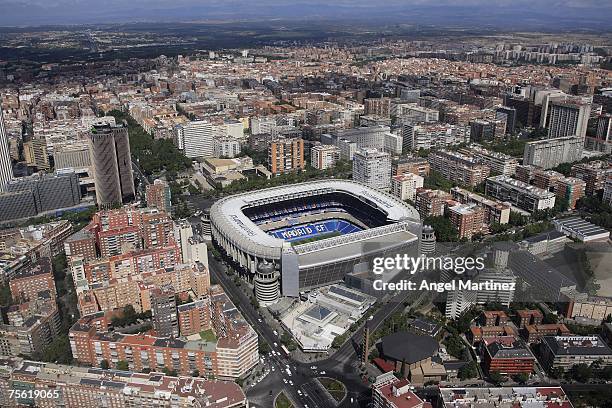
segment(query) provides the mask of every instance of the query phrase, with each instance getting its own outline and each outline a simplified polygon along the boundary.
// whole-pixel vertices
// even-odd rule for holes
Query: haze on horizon
[[[250,0],[102,0],[0,0],[0,26],[21,26],[124,23],[135,22],[165,22],[260,20],[274,19],[291,20],[367,20],[371,22],[435,24],[456,26],[477,24],[487,27],[550,29],[559,28],[566,30],[612,30],[612,2],[595,0],[382,0],[375,2],[368,0]]]

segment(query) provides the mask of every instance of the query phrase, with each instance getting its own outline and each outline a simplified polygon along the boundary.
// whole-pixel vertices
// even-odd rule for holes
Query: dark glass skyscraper
[[[97,203],[102,208],[124,203],[133,199],[135,192],[131,162],[131,154],[127,127],[123,125],[112,126],[106,123],[99,123],[94,125],[89,135],[89,146],[94,176]]]

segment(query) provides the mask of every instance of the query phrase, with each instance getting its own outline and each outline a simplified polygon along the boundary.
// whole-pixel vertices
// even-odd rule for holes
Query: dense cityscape
[[[612,407],[612,30],[609,22],[566,29],[518,30],[409,24],[302,21],[189,22],[22,26],[7,24],[0,31],[0,407],[152,407],[267,408]]]

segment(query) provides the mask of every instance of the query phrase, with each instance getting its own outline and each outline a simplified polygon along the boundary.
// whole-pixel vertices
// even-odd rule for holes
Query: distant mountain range
[[[61,25],[142,22],[166,22],[260,20],[279,19],[285,20],[354,21],[359,24],[374,25],[384,23],[426,24],[477,28],[498,28],[506,30],[612,31],[612,2],[591,0],[441,0],[437,1],[427,0],[335,0],[299,0],[294,2],[286,0],[176,0],[172,1],[150,0],[104,0],[100,1],[84,0],[0,0],[0,26]]]

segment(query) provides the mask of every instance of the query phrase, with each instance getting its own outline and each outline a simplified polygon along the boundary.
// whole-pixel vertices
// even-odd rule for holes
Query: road
[[[137,178],[146,185],[152,184],[150,182],[150,181],[142,171],[134,160],[131,161],[133,171],[136,175]]]
[[[371,390],[359,375],[359,354],[363,333],[363,327],[357,330],[338,350],[326,359],[310,364],[293,360],[280,349],[280,339],[263,320],[259,312],[255,309],[246,293],[235,285],[231,278],[226,273],[226,266],[209,255],[209,264],[212,278],[220,284],[237,305],[244,316],[258,333],[261,339],[269,345],[274,354],[269,354],[272,365],[276,368],[262,381],[247,391],[248,398],[256,406],[271,406],[270,390],[275,395],[282,390],[300,407],[335,407],[325,399],[323,393],[316,392],[318,384],[313,377],[325,376],[337,379],[347,387],[348,395],[340,407],[365,407],[371,398]],[[410,296],[416,297],[417,293],[410,291],[401,291],[380,307],[368,323],[372,331],[377,329],[387,318],[402,308]],[[288,364],[290,368],[290,377],[285,371]]]

